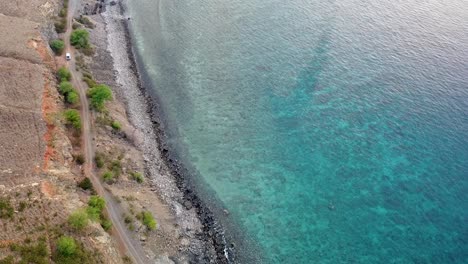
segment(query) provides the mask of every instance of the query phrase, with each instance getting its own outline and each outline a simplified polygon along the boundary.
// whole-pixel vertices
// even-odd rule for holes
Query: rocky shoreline
[[[112,58],[114,85],[118,98],[124,102],[130,121],[136,129],[132,135],[143,153],[146,167],[146,175],[150,176],[154,191],[169,205],[175,217],[182,238],[185,243],[178,248],[181,255],[176,258],[179,260],[185,260],[191,263],[235,263],[232,245],[228,247],[225,240],[223,227],[217,222],[213,213],[199,197],[193,189],[187,180],[189,176],[181,164],[172,157],[165,141],[166,136],[162,127],[160,112],[155,98],[151,96],[150,91],[145,87],[150,87],[150,82],[145,80],[144,69],[138,63],[138,54],[134,51],[128,19],[125,15],[125,3],[118,1],[116,5],[109,5],[101,15],[105,26],[108,53]],[[104,61],[96,63],[107,63]]]

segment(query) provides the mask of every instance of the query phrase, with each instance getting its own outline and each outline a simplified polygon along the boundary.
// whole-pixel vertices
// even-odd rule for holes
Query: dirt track
[[[76,70],[74,58],[76,57],[74,48],[70,44],[70,36],[72,29],[72,22],[74,13],[78,5],[78,0],[70,0],[68,8],[68,25],[66,33],[64,34],[65,42],[65,51],[72,53],[72,60],[66,63],[72,75],[72,83],[79,91],[80,95],[82,126],[82,145],[85,161],[84,173],[86,177],[90,178],[97,193],[105,198],[107,204],[106,209],[108,215],[114,225],[113,234],[117,241],[120,249],[125,253],[132,258],[134,262],[144,264],[148,262],[143,250],[139,243],[133,240],[128,230],[122,222],[121,216],[123,212],[121,208],[108,192],[103,187],[99,179],[95,174],[93,169],[94,157],[94,149],[93,134],[91,128],[92,122],[86,92],[87,85],[82,80],[82,74]]]

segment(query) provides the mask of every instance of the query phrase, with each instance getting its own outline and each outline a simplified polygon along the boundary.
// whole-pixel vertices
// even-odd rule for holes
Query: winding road
[[[109,192],[104,189],[100,180],[96,175],[93,164],[94,160],[94,147],[91,114],[89,108],[88,99],[86,95],[87,84],[82,81],[82,74],[77,71],[75,63],[75,50],[70,43],[70,36],[72,31],[73,17],[79,5],[80,0],[69,0],[67,19],[67,28],[64,34],[65,50],[71,54],[71,60],[65,63],[72,75],[72,84],[79,91],[81,107],[82,131],[82,145],[83,153],[85,158],[84,175],[90,179],[97,194],[104,198],[106,202],[105,212],[113,223],[112,235],[115,239],[122,254],[126,255],[132,259],[134,263],[143,264],[149,263],[145,253],[139,242],[133,239],[130,232],[125,225],[122,218],[123,210]]]

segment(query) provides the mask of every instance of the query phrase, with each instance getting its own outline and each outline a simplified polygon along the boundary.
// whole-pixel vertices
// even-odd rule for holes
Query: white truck
[[[66,54],[66,60],[69,61],[71,60],[71,55],[68,51]]]

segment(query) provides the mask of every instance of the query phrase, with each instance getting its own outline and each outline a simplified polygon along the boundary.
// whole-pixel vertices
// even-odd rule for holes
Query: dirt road
[[[67,24],[67,31],[64,33],[65,47],[66,52],[70,52],[72,59],[66,63],[72,75],[72,84],[79,91],[81,106],[82,130],[82,143],[83,153],[85,158],[84,173],[91,181],[97,193],[106,199],[106,212],[113,224],[113,230],[112,235],[116,240],[120,250],[132,259],[134,263],[145,264],[149,262],[144,251],[139,242],[134,240],[123,222],[122,215],[122,209],[109,192],[104,189],[101,182],[94,172],[93,162],[94,160],[94,151],[93,132],[91,128],[91,115],[88,100],[86,94],[87,85],[82,80],[82,74],[76,70],[75,61],[75,50],[70,44],[70,37],[72,30],[73,16],[79,5],[79,0],[70,0],[68,5]]]

